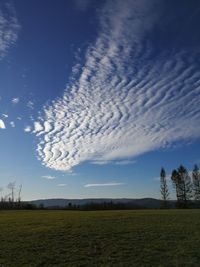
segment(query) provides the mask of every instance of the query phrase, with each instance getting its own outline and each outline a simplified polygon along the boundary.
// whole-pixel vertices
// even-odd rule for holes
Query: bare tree
[[[7,186],[8,189],[11,190],[11,194],[10,192],[11,196],[11,202],[14,203],[15,192],[16,182],[10,182]]]
[[[2,194],[3,190],[3,187],[0,187],[0,195],[1,207],[3,202],[4,202],[3,193]]]
[[[22,184],[19,185],[18,196],[18,202],[20,205],[21,201],[21,194],[22,188]]]

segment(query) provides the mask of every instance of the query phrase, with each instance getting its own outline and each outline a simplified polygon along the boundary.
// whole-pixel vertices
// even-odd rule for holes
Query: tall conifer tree
[[[191,178],[186,168],[182,165],[180,165],[180,166],[177,170],[173,170],[172,174],[171,179],[176,190],[177,202],[178,207],[182,207],[184,208],[188,206],[188,203],[192,196],[192,187]]]
[[[165,207],[166,209],[167,205],[167,201],[169,198],[169,192],[166,179],[166,173],[163,167],[162,166],[160,173],[160,188],[161,198],[163,201],[163,207]]]

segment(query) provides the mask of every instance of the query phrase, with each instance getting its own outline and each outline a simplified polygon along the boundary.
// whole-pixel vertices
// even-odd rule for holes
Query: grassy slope
[[[100,211],[96,212],[56,211],[18,211],[0,212],[0,266],[11,266],[15,267],[32,266],[75,266],[73,267],[83,266],[87,267],[92,266],[121,266],[125,267],[134,266],[168,266],[200,266],[200,210],[174,210],[166,211],[162,210],[160,211]]]

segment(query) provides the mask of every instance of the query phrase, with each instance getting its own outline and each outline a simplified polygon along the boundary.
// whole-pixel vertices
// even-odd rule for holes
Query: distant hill
[[[107,203],[111,202],[115,204],[129,204],[130,206],[134,206],[140,208],[152,209],[156,209],[160,208],[161,204],[161,200],[156,199],[152,198],[132,199],[126,198],[115,198],[117,199],[109,198],[90,198],[86,199],[42,199],[30,201],[28,202],[37,206],[43,205],[46,208],[54,207],[58,207],[62,208],[69,205],[70,202],[73,207],[73,205],[77,205],[81,206],[89,204],[96,204]],[[170,201],[170,206],[173,207],[174,205],[174,201]]]

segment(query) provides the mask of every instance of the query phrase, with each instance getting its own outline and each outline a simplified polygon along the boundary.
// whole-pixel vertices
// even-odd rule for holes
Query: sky
[[[178,0],[174,1],[160,0],[67,0],[28,0],[0,0],[0,180],[1,194],[5,195],[9,192],[7,186],[9,182],[16,182],[16,191],[22,183],[22,200],[29,200],[43,198],[125,198],[159,197],[159,175],[161,166],[165,168],[167,175],[182,163],[191,171],[195,163],[200,164],[200,29],[200,4],[198,0]]]

